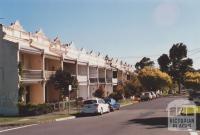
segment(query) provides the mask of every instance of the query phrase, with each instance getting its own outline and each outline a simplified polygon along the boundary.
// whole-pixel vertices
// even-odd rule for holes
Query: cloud
[[[177,23],[178,19],[180,15],[180,9],[177,4],[173,3],[162,3],[160,4],[154,9],[153,18],[156,24],[162,26],[172,26]]]

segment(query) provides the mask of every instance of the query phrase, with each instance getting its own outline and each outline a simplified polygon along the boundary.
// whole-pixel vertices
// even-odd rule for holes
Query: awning
[[[21,44],[19,45],[20,47],[20,52],[23,52],[33,54],[42,54],[43,51],[39,49],[34,48],[28,45]]]
[[[64,59],[63,61],[64,63],[68,63],[75,64],[76,62],[77,61],[73,60]]]
[[[62,57],[52,55],[46,54],[45,53],[45,58],[57,60],[59,60],[60,62],[61,58]]]
[[[24,83],[23,84],[27,85],[28,84],[37,84],[42,82],[44,80],[40,79],[31,79],[29,80],[22,80],[20,81]]]
[[[89,65],[87,64],[89,63],[85,62],[78,61],[77,64],[80,65]]]

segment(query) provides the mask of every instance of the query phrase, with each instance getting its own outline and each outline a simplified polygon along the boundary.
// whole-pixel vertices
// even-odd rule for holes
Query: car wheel
[[[109,107],[110,111],[113,112],[115,110],[111,107]]]
[[[100,113],[101,116],[103,113],[103,108],[101,108]]]
[[[110,107],[108,107],[108,114],[111,110]]]

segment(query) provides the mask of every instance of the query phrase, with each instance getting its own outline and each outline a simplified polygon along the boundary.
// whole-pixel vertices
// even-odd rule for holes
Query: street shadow
[[[145,118],[135,119],[129,120],[127,124],[139,124],[141,125],[152,126],[147,129],[159,128],[167,128],[168,126],[168,117],[152,117],[150,118]],[[196,120],[196,130],[198,130],[199,132],[200,128],[200,115],[197,115]]]
[[[91,117],[98,116],[98,114],[84,114],[78,113],[73,115],[77,118],[86,117]]]
[[[147,118],[133,119],[128,121],[128,124],[137,124],[149,126],[153,126],[150,128],[167,128],[168,126],[168,118],[166,117],[150,117],[152,118]]]

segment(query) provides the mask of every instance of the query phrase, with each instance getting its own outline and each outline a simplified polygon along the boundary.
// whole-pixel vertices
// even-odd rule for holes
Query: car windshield
[[[108,97],[107,99],[104,99],[105,102],[108,103],[111,101]]]
[[[95,100],[87,100],[83,102],[85,103],[83,104],[94,104],[98,102]]]
[[[146,93],[143,95],[148,96],[149,96],[149,93]]]

